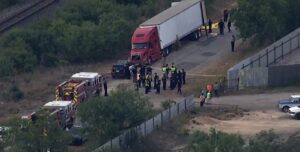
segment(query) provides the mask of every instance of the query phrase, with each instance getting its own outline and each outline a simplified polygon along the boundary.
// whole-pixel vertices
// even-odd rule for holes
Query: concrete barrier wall
[[[276,87],[281,86],[286,86],[291,85],[295,86],[296,85],[300,85],[300,64],[297,64],[293,65],[285,65],[273,66],[268,68],[268,76],[269,74],[268,82],[268,86]]]
[[[239,70],[239,89],[243,89],[249,87],[267,87],[268,85],[268,68],[266,67],[262,67],[258,68],[244,69]]]

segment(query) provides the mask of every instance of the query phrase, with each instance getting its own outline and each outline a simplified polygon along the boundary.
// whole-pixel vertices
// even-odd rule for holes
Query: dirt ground
[[[212,128],[225,132],[230,133],[237,133],[243,136],[250,137],[260,132],[260,131],[273,129],[276,134],[283,135],[280,137],[287,137],[300,130],[299,126],[300,122],[296,120],[289,118],[288,114],[277,111],[252,111],[244,113],[244,117],[239,117],[228,120],[221,120],[214,118],[206,116],[199,116],[191,120],[185,127],[190,130],[191,133],[195,131],[201,131],[208,132]]]

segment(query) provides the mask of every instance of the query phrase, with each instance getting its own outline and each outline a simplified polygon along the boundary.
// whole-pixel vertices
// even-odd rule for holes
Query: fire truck
[[[101,85],[102,76],[97,73],[87,72],[82,72],[74,74],[69,80],[68,80],[60,84],[56,87],[56,100],[71,101],[72,101],[77,105],[85,101],[91,96],[93,96],[100,95],[102,91],[102,83]]]
[[[75,120],[75,113],[76,107],[73,103],[72,101],[53,101],[46,103],[39,111],[30,113],[29,115],[22,116],[22,119],[29,120],[30,120],[33,122],[35,122],[39,117],[44,116],[49,117],[51,121],[52,121],[58,124],[57,125],[62,127],[63,128],[70,128],[72,127]]]

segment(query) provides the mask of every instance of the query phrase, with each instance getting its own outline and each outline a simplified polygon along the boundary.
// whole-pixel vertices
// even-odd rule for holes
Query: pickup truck
[[[292,96],[288,99],[284,99],[279,101],[278,104],[278,108],[284,112],[287,112],[285,113],[289,112],[289,109],[293,107],[300,106],[300,95],[290,95]]]

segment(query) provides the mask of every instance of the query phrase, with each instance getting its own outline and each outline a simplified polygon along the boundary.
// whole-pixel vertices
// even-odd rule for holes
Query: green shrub
[[[164,109],[168,109],[169,108],[174,104],[176,104],[176,102],[172,100],[165,100],[167,101],[163,101],[161,104],[162,108]]]

